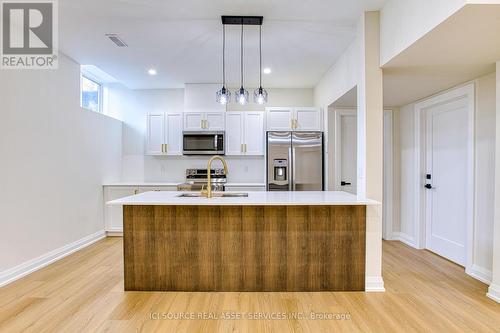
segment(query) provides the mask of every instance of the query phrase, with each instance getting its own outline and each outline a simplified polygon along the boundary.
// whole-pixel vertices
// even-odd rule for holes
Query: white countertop
[[[248,192],[249,197],[239,197],[225,198],[217,197],[208,199],[204,197],[177,197],[184,192],[172,191],[150,191],[107,202],[107,205],[206,205],[247,205],[251,206],[264,205],[379,205],[380,203],[374,200],[357,198],[357,196],[346,192],[335,191],[321,192],[323,191],[300,192]],[[232,192],[223,192],[226,193],[234,193]]]
[[[151,186],[157,187],[158,186],[176,186],[183,182],[181,181],[179,182],[122,182],[108,183],[104,183],[103,186],[132,186],[130,187],[138,186],[138,187],[142,186],[146,187]]]
[[[102,186],[126,186],[135,187],[133,186],[142,187],[140,186],[147,187],[176,186],[186,181],[180,181],[178,182],[126,182],[106,183]],[[229,182],[225,184],[226,186],[245,187],[264,187],[267,185],[264,183],[243,183]]]

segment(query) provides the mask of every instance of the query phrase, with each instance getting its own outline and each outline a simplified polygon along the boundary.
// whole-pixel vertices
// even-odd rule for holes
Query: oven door
[[[224,155],[224,132],[217,131],[219,132],[183,132],[183,155]]]

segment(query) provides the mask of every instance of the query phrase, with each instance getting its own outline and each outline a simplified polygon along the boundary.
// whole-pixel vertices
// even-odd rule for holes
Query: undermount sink
[[[223,193],[217,192],[219,193],[212,193],[212,197],[214,198],[219,197],[248,197],[248,193]],[[206,197],[203,194],[195,192],[196,193],[184,193],[177,195],[177,197],[192,198]]]
[[[221,193],[220,197],[248,197],[248,193]],[[217,196],[216,194],[215,196]]]

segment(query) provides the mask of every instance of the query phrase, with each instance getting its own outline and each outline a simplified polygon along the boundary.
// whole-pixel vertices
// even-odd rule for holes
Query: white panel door
[[[293,113],[292,108],[266,108],[267,126],[267,131],[288,131],[292,130],[291,124],[292,118]]]
[[[264,155],[265,136],[264,127],[264,112],[245,112],[244,131],[245,155]]]
[[[466,242],[468,175],[467,169],[468,125],[468,101],[466,97],[461,99],[433,106],[426,110],[426,161],[427,165],[426,186],[426,247],[430,250],[461,265],[465,265],[466,257]]]
[[[296,121],[296,127],[293,129],[296,131],[321,131],[321,114],[319,109],[315,108],[295,108],[294,113],[294,118]]]
[[[206,125],[206,129],[212,131],[223,131],[225,128],[225,113],[221,112],[217,112],[219,113],[206,113],[205,115]]]
[[[181,113],[165,113],[165,141],[166,145],[165,150],[168,155],[182,155],[182,144],[183,114]]]
[[[204,119],[204,113],[200,112],[187,112],[185,113],[184,114],[184,130],[189,131],[199,131],[203,129]]]
[[[243,128],[244,118],[243,112],[226,112],[226,136],[225,140],[226,148],[225,155],[243,155],[243,146],[244,140],[243,136],[244,130]]]
[[[147,135],[146,154],[151,155],[159,155],[163,154],[164,134],[164,113],[152,113],[147,116]]]
[[[355,112],[343,113],[341,112],[338,119],[340,123],[338,136],[340,143],[340,160],[338,164],[340,167],[340,179],[337,180],[336,188],[339,190],[351,193],[356,194],[357,190],[357,117]]]

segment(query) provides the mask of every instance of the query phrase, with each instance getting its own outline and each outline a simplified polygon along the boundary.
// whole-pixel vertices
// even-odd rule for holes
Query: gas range
[[[208,178],[208,169],[186,169],[186,182],[178,185],[177,188],[178,191],[201,191],[204,186],[206,187]],[[211,169],[211,185],[213,191],[225,191],[225,184],[227,180],[226,174],[224,173],[224,169]]]

